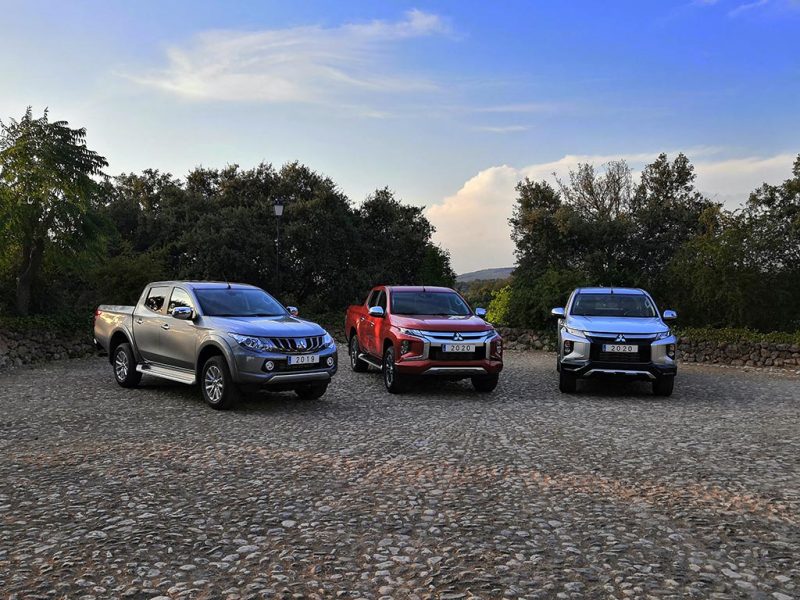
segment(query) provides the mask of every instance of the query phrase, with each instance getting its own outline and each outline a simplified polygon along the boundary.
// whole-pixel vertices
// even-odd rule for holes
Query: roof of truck
[[[450,288],[438,286],[423,286],[419,285],[415,286],[403,285],[392,285],[386,286],[390,291],[407,292],[420,292],[445,293],[455,291]]]
[[[646,295],[643,289],[635,288],[612,287],[587,287],[583,288],[578,288],[576,292],[584,294],[606,294],[611,293],[616,294],[639,295]]]
[[[224,289],[229,287],[234,289],[253,288],[257,287],[251,285],[232,282],[206,281],[182,280],[174,280],[170,281],[162,281],[150,283],[150,286],[173,286],[177,285],[195,289]]]

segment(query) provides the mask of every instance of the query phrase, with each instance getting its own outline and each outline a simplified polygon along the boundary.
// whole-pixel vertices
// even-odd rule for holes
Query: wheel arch
[[[130,343],[135,354],[136,354],[136,350],[126,332],[120,329],[119,329],[113,333],[109,339],[108,355],[110,363],[113,363],[114,357],[113,359],[114,353],[118,346],[124,343]]]
[[[196,375],[199,381],[202,368],[205,363],[210,358],[214,356],[222,356],[226,362],[231,375],[235,378],[237,374],[235,362],[230,355],[230,350],[225,348],[220,342],[210,339],[201,345],[198,352],[195,368]]]

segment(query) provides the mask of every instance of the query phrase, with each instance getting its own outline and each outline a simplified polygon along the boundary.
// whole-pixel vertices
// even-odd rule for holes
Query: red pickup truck
[[[399,393],[406,389],[411,377],[419,375],[444,377],[450,379],[470,378],[477,391],[490,392],[495,389],[503,364],[502,338],[484,319],[486,311],[480,308],[473,311],[461,295],[449,288],[422,286],[377,286],[372,290],[363,304],[349,306],[344,327],[348,337],[350,362],[353,370],[359,372],[366,371],[370,365],[381,369],[385,386],[390,393]]]

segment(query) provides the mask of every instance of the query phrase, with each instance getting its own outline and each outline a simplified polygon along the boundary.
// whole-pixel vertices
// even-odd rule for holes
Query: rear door
[[[144,302],[137,305],[133,315],[133,332],[136,345],[141,356],[146,360],[152,362],[162,362],[160,342],[160,335],[166,320],[165,311],[167,300],[170,290],[170,286],[153,286],[146,292]]]
[[[194,369],[196,357],[197,326],[193,320],[182,320],[172,317],[172,310],[177,307],[189,307],[197,314],[194,300],[187,291],[179,287],[174,287],[167,306],[164,324],[161,329],[160,343],[161,347],[160,353],[163,359],[164,364],[185,369]]]
[[[380,306],[384,311],[384,318],[380,318],[371,316],[367,313],[364,325],[367,352],[378,358],[382,358],[382,349],[380,346],[380,334],[385,317],[386,309],[387,305],[385,289],[382,288],[371,295],[368,305],[368,309],[374,306]]]

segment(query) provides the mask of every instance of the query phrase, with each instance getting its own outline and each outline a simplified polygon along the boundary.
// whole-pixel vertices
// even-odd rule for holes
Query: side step
[[[364,353],[359,354],[359,359],[378,369],[382,369],[382,365],[376,361],[370,356]]]
[[[165,366],[150,364],[138,364],[136,370],[141,373],[185,384],[192,385],[196,383],[196,377],[194,372],[182,369],[173,368]]]

